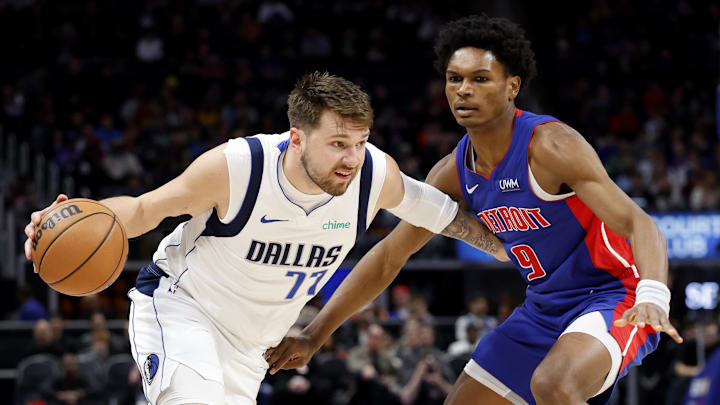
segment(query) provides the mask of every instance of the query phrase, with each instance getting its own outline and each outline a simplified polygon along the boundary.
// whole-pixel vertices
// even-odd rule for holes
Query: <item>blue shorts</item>
[[[598,311],[604,319],[609,333],[618,343],[623,352],[623,356],[617,379],[623,378],[630,366],[640,364],[642,359],[658,347],[659,335],[649,325],[642,329],[629,326],[621,328],[611,325],[615,320],[621,317],[625,310],[632,307],[633,300],[627,300],[611,305],[606,301],[591,303],[575,311],[569,311],[574,317],[550,318],[533,309],[527,302],[515,310],[509,318],[483,338],[478,344],[472,354],[472,360],[531,405],[536,404],[531,392],[530,385],[531,378],[534,371],[560,336],[575,319],[590,312]],[[588,401],[592,405],[605,404],[612,393],[612,387]]]

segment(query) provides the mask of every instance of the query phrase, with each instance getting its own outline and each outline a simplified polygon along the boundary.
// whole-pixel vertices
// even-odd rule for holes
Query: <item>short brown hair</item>
[[[327,109],[346,119],[350,119],[371,127],[373,122],[373,111],[367,94],[357,85],[341,77],[332,75],[327,72],[321,73],[317,71],[303,75],[298,81],[288,97],[288,118],[291,126],[297,128],[312,129],[317,127],[323,111]]]

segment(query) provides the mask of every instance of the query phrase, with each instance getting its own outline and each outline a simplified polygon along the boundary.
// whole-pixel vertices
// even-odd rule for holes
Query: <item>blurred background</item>
[[[139,195],[177,176],[198,154],[233,137],[287,131],[286,98],[300,74],[319,68],[359,83],[370,95],[376,116],[371,141],[395,158],[404,172],[421,180],[436,161],[451,151],[464,132],[449,113],[443,91],[444,81],[433,69],[432,40],[444,22],[476,12],[505,17],[523,25],[537,55],[539,74],[517,101],[519,108],[553,115],[579,130],[596,149],[613,180],[656,220],[669,242],[672,291],[672,319],[687,341],[681,346],[664,337],[658,350],[618,385],[611,404],[639,405],[682,404],[689,380],[701,370],[708,355],[718,346],[718,283],[720,279],[720,89],[720,4],[710,0],[594,0],[550,5],[545,2],[497,1],[354,1],[132,0],[74,1],[0,0],[0,318],[0,404],[145,404],[139,375],[129,354],[126,325],[129,302],[125,295],[164,234],[185,217],[166,220],[156,231],[131,241],[129,261],[121,278],[104,293],[80,299],[57,295],[36,277],[22,253],[23,231],[31,212],[49,204],[58,193],[97,199],[122,194]],[[494,262],[462,244],[438,236],[409,263],[391,287],[372,304],[346,322],[306,368],[269,377],[262,385],[259,404],[441,404],[477,340],[504,320],[524,298],[524,281],[512,267]],[[381,214],[323,293],[303,310],[295,331],[308,323],[356,260],[395,225],[393,217]]]

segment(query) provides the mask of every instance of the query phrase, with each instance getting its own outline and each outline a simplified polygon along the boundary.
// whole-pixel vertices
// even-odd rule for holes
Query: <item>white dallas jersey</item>
[[[179,288],[190,294],[200,307],[222,331],[243,342],[268,346],[277,344],[296,320],[302,307],[322,289],[354,245],[357,238],[371,222],[386,173],[385,153],[368,143],[363,166],[343,195],[333,197],[325,204],[308,213],[285,196],[278,179],[281,154],[288,144],[289,133],[277,135],[260,135],[230,140],[225,150],[230,176],[230,197],[228,214],[220,220],[214,209],[181,224],[161,242],[153,258],[154,265],[145,268],[138,278],[138,290],[150,296],[158,283],[145,279],[160,268],[174,281],[172,288]]]

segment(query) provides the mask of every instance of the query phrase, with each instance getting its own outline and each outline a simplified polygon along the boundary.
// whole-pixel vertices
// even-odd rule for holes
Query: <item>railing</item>
[[[0,259],[0,277],[7,279],[15,279],[18,287],[26,286],[25,261],[22,245],[18,243],[22,236],[22,229],[25,218],[19,218],[12,206],[6,207],[5,202],[10,192],[10,186],[21,176],[31,177],[37,200],[40,205],[49,204],[61,190],[70,195],[74,194],[75,183],[71,176],[61,176],[60,169],[52,162],[48,162],[42,154],[31,157],[31,152],[29,144],[18,140],[18,136],[13,133],[5,135],[0,125]]]

